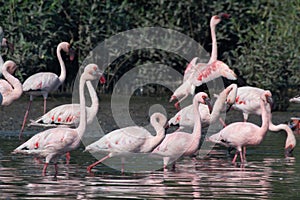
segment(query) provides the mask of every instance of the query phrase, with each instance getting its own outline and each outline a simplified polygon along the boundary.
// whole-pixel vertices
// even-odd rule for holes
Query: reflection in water
[[[170,170],[168,171],[159,170],[155,171],[147,171],[139,173],[127,173],[124,175],[102,164],[95,169],[95,174],[91,175],[86,172],[86,166],[92,161],[93,157],[83,152],[82,154],[83,146],[77,151],[73,151],[70,166],[65,165],[65,160],[61,160],[59,164],[59,175],[54,179],[54,168],[50,167],[47,176],[41,176],[41,172],[42,164],[36,163],[31,156],[15,155],[9,154],[16,145],[17,138],[0,140],[0,190],[1,198],[12,199],[18,198],[27,199],[60,199],[64,198],[75,199],[129,198],[148,199],[181,199],[185,198],[192,199],[216,199],[220,198],[233,199],[269,199],[275,197],[293,198],[295,194],[300,193],[300,179],[298,175],[300,172],[300,166],[295,157],[285,159],[282,151],[274,149],[274,143],[280,150],[282,144],[276,145],[276,141],[280,141],[285,136],[278,134],[271,137],[267,137],[266,141],[259,147],[249,148],[248,155],[248,162],[244,167],[231,165],[231,157],[226,155],[226,149],[219,147],[214,148],[209,155],[203,158],[198,158],[194,160],[188,157],[178,161],[175,171]],[[295,156],[298,156],[295,151]]]

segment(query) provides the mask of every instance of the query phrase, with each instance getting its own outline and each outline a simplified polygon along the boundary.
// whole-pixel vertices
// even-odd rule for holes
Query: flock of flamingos
[[[175,161],[182,156],[192,156],[198,150],[201,137],[201,129],[215,123],[222,123],[224,128],[206,139],[212,142],[221,144],[226,147],[235,148],[236,152],[231,163],[236,162],[239,155],[241,164],[246,162],[246,147],[260,144],[268,130],[273,131],[283,130],[287,133],[285,148],[286,157],[292,152],[296,144],[295,136],[290,126],[286,124],[274,125],[272,121],[271,107],[272,101],[271,91],[248,86],[239,87],[235,84],[230,85],[218,94],[215,103],[211,107],[208,95],[204,92],[195,93],[195,87],[221,76],[234,81],[237,78],[235,74],[224,62],[217,60],[217,44],[215,30],[216,25],[223,19],[229,18],[228,13],[212,16],[210,23],[212,42],[212,48],[211,57],[208,63],[197,63],[198,58],[193,58],[185,70],[183,82],[175,91],[169,101],[177,100],[175,107],[180,111],[169,120],[161,113],[155,113],[150,117],[150,122],[156,132],[155,137],[143,127],[137,126],[132,126],[112,131],[86,147],[86,151],[93,153],[107,153],[105,157],[87,167],[88,173],[97,165],[107,159],[117,155],[121,156],[125,153],[146,153],[158,155],[163,159],[163,166],[164,170],[172,162],[175,167]],[[86,66],[80,78],[79,87],[80,104],[68,104],[59,106],[46,113],[46,102],[48,93],[57,90],[66,78],[66,72],[64,62],[61,56],[61,50],[68,54],[72,60],[74,54],[68,42],[61,42],[57,47],[57,55],[62,72],[59,76],[50,72],[43,72],[32,75],[22,84],[13,75],[17,67],[15,63],[9,60],[5,62],[0,58],[2,75],[5,79],[0,79],[1,106],[7,106],[20,97],[23,92],[29,95],[30,99],[20,132],[20,138],[26,124],[32,100],[34,96],[42,95],[44,99],[44,115],[34,121],[30,121],[32,125],[52,127],[36,134],[27,141],[15,149],[13,153],[31,154],[36,156],[46,158],[42,172],[45,176],[49,162],[54,162],[56,175],[58,170],[57,161],[62,155],[66,155],[68,161],[70,157],[69,152],[77,148],[86,129],[98,112],[99,103],[96,92],[91,83],[92,80],[100,80],[100,83],[105,83],[105,79],[96,64],[91,63]],[[228,108],[243,111],[244,122],[237,122],[226,125],[219,114]],[[249,114],[260,115],[262,120],[261,126],[247,122]],[[191,105],[181,109],[179,104],[191,93],[194,97]],[[86,85],[92,101],[92,105],[86,108],[84,92]],[[166,128],[171,125],[179,125],[179,129],[172,133],[166,135]],[[2,38],[2,46],[9,46],[7,40]],[[295,96],[291,101],[300,103],[300,98]],[[184,132],[185,128],[193,128],[192,133]]]

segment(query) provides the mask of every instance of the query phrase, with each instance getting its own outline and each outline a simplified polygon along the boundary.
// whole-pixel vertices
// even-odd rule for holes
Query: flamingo
[[[177,98],[179,100],[174,104],[177,109],[180,110],[179,104],[182,101],[187,97],[189,93],[193,95],[196,87],[188,81],[191,74],[193,74],[196,69],[197,68],[204,67],[206,64],[204,63],[199,63],[197,64],[198,57],[196,57],[192,59],[192,60],[188,65],[185,70],[184,75],[183,84],[176,89],[170,100],[170,102]],[[216,35],[215,31],[216,25],[220,23],[222,19],[227,19],[231,16],[225,13],[221,14],[212,16],[210,21],[210,25],[212,44],[212,48],[211,55],[210,59],[207,64],[209,64],[210,64],[215,61],[217,61],[217,44]]]
[[[73,60],[74,54],[73,56],[73,51],[70,47],[70,44],[67,42],[62,42],[58,44],[57,49],[57,56],[60,64],[61,70],[60,77],[55,74],[50,72],[43,72],[37,73],[27,78],[23,84],[23,92],[28,93],[30,96],[30,101],[29,101],[27,109],[25,113],[22,125],[19,136],[21,138],[26,122],[30,109],[32,101],[33,101],[33,96],[35,96],[42,95],[44,99],[44,115],[46,112],[46,102],[48,95],[48,93],[57,90],[59,86],[63,83],[66,77],[66,71],[64,61],[62,60],[61,53],[61,49],[65,52],[70,54],[70,60]]]
[[[230,80],[236,80],[237,78],[236,74],[225,63],[217,60],[209,64],[203,66],[203,65],[204,64],[200,63],[196,66],[202,66],[198,68],[195,68],[187,80],[181,85],[177,88],[173,94],[170,99],[170,103],[171,102],[176,99],[180,99],[175,103],[175,108],[179,109],[179,103],[185,99],[191,91],[191,88],[202,85],[203,84],[222,76]]]
[[[246,122],[237,122],[230,124],[224,128],[219,132],[213,135],[208,138],[209,141],[221,144],[227,147],[232,147],[236,148],[236,152],[234,157],[231,163],[235,163],[239,153],[242,164],[246,161],[246,157],[245,148],[243,153],[242,147],[243,149],[247,146],[252,146],[259,145],[265,136],[268,130],[270,118],[270,114],[271,114],[267,108],[269,93],[266,91],[261,95],[260,100],[262,123],[261,127],[258,126],[252,123]]]
[[[237,86],[236,84],[231,84],[218,95],[217,94],[217,99],[213,107],[212,113],[211,114],[209,110],[210,110],[208,105],[200,104],[199,105],[199,109],[198,107],[201,117],[201,123],[202,127],[206,127],[214,123],[219,118],[219,119],[223,126],[226,126],[225,122],[219,117],[221,112],[224,110],[225,103],[229,104],[230,105],[234,103],[236,98]],[[182,127],[193,127],[194,125],[194,117],[193,106],[192,104],[182,109],[178,112],[176,113],[174,117],[171,118],[168,122],[169,125],[175,125],[179,124],[181,128]]]
[[[65,104],[56,107],[52,109],[42,116],[35,120],[31,120],[30,126],[54,127],[60,126],[60,127],[64,126],[69,127],[74,127],[78,125],[80,118],[80,104]],[[86,107],[87,117],[87,124],[93,123],[92,122],[98,111],[99,103],[97,96],[92,96],[93,95],[98,95],[95,93],[91,94],[92,98],[91,97],[92,101],[91,107]],[[101,84],[104,84],[106,80],[105,80],[104,76],[101,76],[100,81]],[[89,84],[89,82],[86,83]]]
[[[112,131],[93,143],[89,145],[85,148],[85,151],[89,151],[91,153],[98,153],[103,152],[108,153],[106,156],[92,164],[87,167],[87,172],[91,173],[92,168],[101,163],[105,160],[112,157],[119,155],[131,153],[148,153],[152,151],[156,146],[160,144],[165,137],[165,131],[164,127],[167,121],[166,117],[160,113],[155,113],[151,115],[150,122],[156,132],[156,136],[154,136],[144,128],[139,126],[132,126],[119,129]],[[124,169],[122,164],[122,174]]]
[[[193,99],[193,108],[195,119],[194,127],[192,134],[186,132],[176,131],[170,134],[167,134],[165,138],[160,145],[157,146],[152,152],[153,155],[158,155],[163,157],[163,163],[164,163],[163,167],[164,171],[167,167],[167,166],[171,159],[174,160],[177,158],[184,156],[189,156],[194,154],[198,149],[201,137],[201,117],[198,109],[199,103],[205,104],[208,99],[208,95],[203,92],[199,92],[201,93],[197,93]],[[175,167],[175,163],[174,161],[173,167]]]
[[[294,103],[300,103],[300,95],[298,95],[294,97],[289,100],[289,102]]]
[[[247,86],[243,86],[245,87],[239,87],[237,91],[236,103],[232,105],[232,109],[239,110],[243,112],[244,122],[246,122],[248,118],[249,114],[253,114],[260,115],[262,114],[262,110],[259,104],[258,98],[263,94],[266,94],[269,102],[272,102],[272,95],[270,91],[268,90],[264,90],[260,88]],[[287,133],[287,137],[285,147],[285,155],[287,156],[291,153],[294,148],[296,144],[296,140],[292,130],[291,129],[287,124],[284,124],[274,125],[272,121],[271,106],[270,104],[267,104],[267,109],[269,113],[270,111],[269,124],[269,130],[275,132],[282,130],[283,130]]]
[[[101,73],[98,68],[97,64],[88,64],[85,68],[83,73],[80,78],[79,88],[80,104],[80,121],[78,127],[74,129],[70,128],[54,128],[46,130],[35,135],[27,141],[15,149],[12,153],[17,153],[38,155],[40,157],[45,157],[45,163],[43,169],[42,174],[45,175],[49,163],[53,160],[55,167],[55,175],[58,171],[57,165],[57,161],[61,155],[77,148],[79,145],[86,128],[86,114],[85,107],[84,86],[87,81],[95,80],[100,77]],[[89,91],[95,91],[91,84],[88,85]],[[93,96],[94,98],[97,96]]]
[[[9,60],[4,63],[2,67],[2,73],[6,80],[2,79],[0,79],[0,94],[2,97],[2,101],[1,105],[6,106],[10,105],[13,101],[17,100],[21,96],[23,91],[22,89],[22,85],[20,81],[12,75],[10,74],[13,74],[17,67],[15,63],[14,62]]]

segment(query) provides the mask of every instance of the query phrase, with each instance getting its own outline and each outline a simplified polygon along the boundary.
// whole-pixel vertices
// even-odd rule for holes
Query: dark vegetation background
[[[73,82],[80,64],[92,49],[107,38],[120,32],[140,27],[150,27],[157,26],[172,29],[187,35],[197,41],[209,52],[211,51],[211,39],[209,26],[210,16],[224,12],[231,14],[231,20],[220,23],[217,27],[218,59],[227,63],[239,75],[238,86],[249,85],[271,90],[276,103],[275,109],[286,110],[289,104],[287,99],[299,93],[300,77],[300,42],[299,38],[300,0],[244,0],[240,1],[230,0],[215,1],[205,0],[167,1],[163,0],[115,1],[106,0],[70,1],[61,0],[47,1],[40,0],[30,1],[10,0],[0,4],[1,19],[0,24],[4,30],[4,36],[16,46],[13,53],[1,50],[4,60],[10,59],[15,61],[19,67],[18,76],[22,83],[28,76],[40,71],[51,71],[56,73],[60,71],[56,55],[56,45],[62,41],[69,41],[76,51],[76,60],[72,63],[67,60],[67,79],[60,91],[65,92],[71,91]],[[114,81],[131,68],[148,60],[169,64],[182,73],[188,61],[170,56],[163,52],[155,52],[150,55],[141,50],[124,56],[111,64],[106,72],[108,82],[102,90],[108,93],[112,91]]]

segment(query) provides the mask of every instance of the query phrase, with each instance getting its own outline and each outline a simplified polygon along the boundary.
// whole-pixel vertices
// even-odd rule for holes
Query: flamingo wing
[[[34,120],[38,123],[49,124],[61,124],[70,125],[79,123],[80,111],[80,105],[78,104],[66,104],[54,108],[36,120]]]
[[[40,72],[42,73],[38,73],[31,76],[28,79],[27,78],[23,84],[23,91],[32,91],[41,90],[50,91],[55,89],[60,86],[60,83],[57,75],[53,73],[49,72]]]

